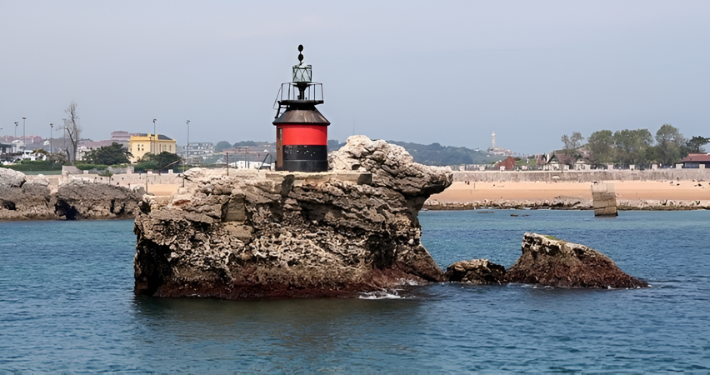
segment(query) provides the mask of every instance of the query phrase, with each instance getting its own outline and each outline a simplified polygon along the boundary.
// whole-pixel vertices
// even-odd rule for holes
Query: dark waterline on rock
[[[648,280],[652,288],[632,290],[572,290],[528,287],[523,285],[483,286],[440,284],[390,291],[391,299],[343,299],[236,301],[135,297],[132,292],[135,243],[132,221],[34,222],[0,223],[0,370],[71,371],[299,371],[497,371],[689,371],[710,369],[710,212],[626,212],[614,219],[595,219],[590,212],[548,211],[525,211],[530,217],[511,217],[507,210],[479,216],[473,211],[420,213],[424,243],[441,267],[462,259],[485,258],[508,267],[519,257],[523,232],[533,231],[588,245],[610,256],[627,273]]]

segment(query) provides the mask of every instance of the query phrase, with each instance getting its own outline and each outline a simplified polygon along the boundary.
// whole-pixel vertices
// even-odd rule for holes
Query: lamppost
[[[152,151],[153,155],[156,155],[156,151],[158,151],[154,148],[156,147],[156,142],[155,140],[157,136],[156,133],[156,119],[153,119],[154,127],[153,140],[153,144]]]
[[[22,117],[23,121],[23,155],[26,148],[26,144],[25,127],[25,123],[26,117]]]
[[[50,155],[51,155],[53,148],[53,123],[50,123],[50,152],[49,150]]]
[[[190,120],[188,120],[186,121],[187,127],[187,141],[185,151],[185,153],[186,161],[189,156],[189,151],[188,153],[189,145],[189,128]],[[183,173],[184,175],[185,167],[185,163],[183,163]]]

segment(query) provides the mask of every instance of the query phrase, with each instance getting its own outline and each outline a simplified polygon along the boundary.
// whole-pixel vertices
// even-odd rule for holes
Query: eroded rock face
[[[340,150],[333,152],[329,155],[329,164],[334,171],[351,171],[370,172],[372,176],[372,186],[385,187],[395,190],[405,195],[411,195],[421,197],[441,192],[453,182],[453,175],[448,167],[432,167],[413,162],[413,158],[403,147],[389,144],[382,140],[371,140],[365,136],[351,136]]]
[[[60,185],[56,194],[51,194],[49,179],[40,176],[28,180],[24,174],[0,167],[0,220],[13,220],[96,219],[132,218],[137,214],[144,194],[144,189],[140,187],[129,188],[99,183],[86,179],[76,179]]]
[[[22,173],[4,168],[0,168],[0,220],[38,220],[55,218],[54,211],[54,202],[50,194],[48,179],[39,178],[32,181],[27,181],[26,176]]]
[[[148,198],[136,220],[137,248],[134,264],[136,293],[157,296],[194,296],[236,299],[253,298],[353,296],[360,292],[379,290],[402,284],[444,280],[444,275],[420,242],[421,230],[417,217],[418,210],[430,194],[442,191],[452,183],[452,175],[449,169],[425,167],[414,163],[409,155],[400,147],[362,137],[351,137],[345,147],[330,155],[343,163],[331,163],[332,170],[325,173],[299,173],[252,171],[233,171],[192,169],[186,173],[187,187],[167,202]]]
[[[76,179],[60,185],[56,196],[56,215],[60,218],[73,219],[98,219],[131,218],[136,216],[139,211],[139,205],[142,201],[145,190],[141,187],[128,188],[121,186],[99,183],[82,179]]]
[[[511,268],[507,271],[505,279],[509,282],[533,284],[538,284],[546,286],[575,288],[579,287],[588,288],[635,288],[648,286],[647,282],[635,278],[625,273],[607,256],[589,247],[552,238],[536,233],[525,233],[522,245],[522,255]]]
[[[19,172],[6,168],[0,168],[0,189],[7,188],[18,188],[22,186],[26,181],[26,177],[23,173]]]
[[[474,259],[469,261],[462,261],[454,263],[448,267],[445,275],[447,280],[453,282],[457,282],[486,285],[499,285],[505,283],[505,275],[506,271],[504,267],[500,265],[491,262],[487,259]]]

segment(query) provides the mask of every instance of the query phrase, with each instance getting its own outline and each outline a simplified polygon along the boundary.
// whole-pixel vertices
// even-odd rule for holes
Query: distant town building
[[[140,159],[147,153],[159,154],[165,152],[176,153],[177,150],[176,145],[176,140],[161,134],[156,135],[148,133],[137,133],[130,136],[129,144],[128,148],[132,155],[130,159],[133,164]]]
[[[578,170],[583,170],[590,169],[590,164],[586,162],[581,154],[572,154],[561,151],[556,151],[549,154],[538,156],[538,164],[543,163],[544,165],[543,169],[548,170],[563,170],[567,169]]]
[[[126,146],[129,144],[131,134],[126,131],[115,131],[111,133],[111,136],[110,141],[118,143],[123,145]]]
[[[510,171],[515,170],[516,162],[514,158],[510,156],[509,155],[506,159],[496,164],[495,167],[496,170],[503,170]]]
[[[93,149],[96,149],[107,146],[110,146],[113,142],[109,140],[98,141],[86,140],[81,140],[77,148],[77,160],[84,160],[84,157],[87,152]]]
[[[710,153],[704,153],[700,154],[690,154],[679,162],[683,163],[683,168],[701,168],[702,165],[705,169],[710,169]]]
[[[191,142],[182,148],[181,156],[186,157],[197,156],[201,156],[214,153],[214,144],[211,142]]]
[[[12,152],[12,151],[14,147],[12,144],[6,144],[0,143],[0,153],[7,153]]]

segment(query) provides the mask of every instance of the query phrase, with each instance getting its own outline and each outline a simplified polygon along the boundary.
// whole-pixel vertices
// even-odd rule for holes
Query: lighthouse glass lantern
[[[293,83],[308,83],[312,82],[312,66],[301,63],[298,65],[293,66]]]
[[[293,81],[281,85],[274,107],[277,111],[276,118],[273,123],[276,127],[277,151],[276,170],[296,172],[322,172],[328,170],[327,151],[327,127],[331,124],[318,110],[316,106],[324,102],[322,84],[312,81],[312,66],[303,63],[302,46],[299,46],[298,65],[293,66]]]

